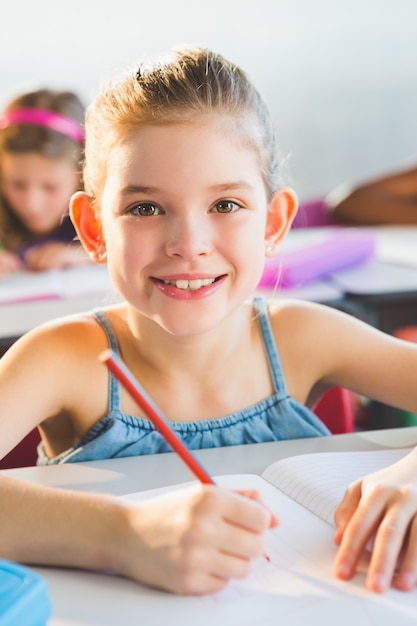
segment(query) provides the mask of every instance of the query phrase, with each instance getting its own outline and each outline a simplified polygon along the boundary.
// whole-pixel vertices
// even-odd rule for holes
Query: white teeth
[[[197,290],[203,287],[213,283],[215,279],[213,278],[209,278],[205,279],[194,279],[190,280],[182,279],[174,281],[164,281],[165,284],[169,284],[183,290]]]

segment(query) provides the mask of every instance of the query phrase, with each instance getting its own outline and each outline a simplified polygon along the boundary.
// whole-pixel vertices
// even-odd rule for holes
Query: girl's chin
[[[214,315],[212,311],[205,314],[202,311],[201,313],[195,311],[183,311],[180,316],[177,311],[170,316],[166,314],[159,315],[156,320],[158,326],[170,335],[180,338],[189,338],[198,336],[211,332],[214,328],[219,327],[220,319]]]

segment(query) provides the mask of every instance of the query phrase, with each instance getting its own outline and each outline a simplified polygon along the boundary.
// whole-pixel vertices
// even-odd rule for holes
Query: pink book
[[[308,238],[309,229],[306,230],[307,237],[294,248],[285,249],[285,242],[283,245],[283,249],[276,257],[266,260],[264,271],[258,287],[298,287],[318,279],[323,278],[339,270],[362,263],[375,256],[376,244],[376,237],[372,233],[351,228],[334,228],[317,239],[317,235],[313,232],[309,243]]]

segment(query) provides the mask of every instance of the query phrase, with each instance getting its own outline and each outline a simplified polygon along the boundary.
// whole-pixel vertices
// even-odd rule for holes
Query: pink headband
[[[4,129],[12,125],[19,124],[31,124],[45,127],[56,131],[67,136],[78,143],[84,142],[84,130],[81,124],[72,118],[57,112],[45,109],[29,108],[23,108],[10,111],[4,114],[0,119],[0,129]]]

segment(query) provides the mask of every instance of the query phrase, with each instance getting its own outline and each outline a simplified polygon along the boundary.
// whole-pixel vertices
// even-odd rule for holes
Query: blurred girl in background
[[[77,95],[69,91],[40,90],[22,94],[9,103],[0,119],[0,276],[21,269],[36,271],[84,264],[90,262],[79,242],[75,240],[76,234],[68,214],[69,199],[74,192],[82,188],[81,171],[81,162],[84,143],[84,107]]]

